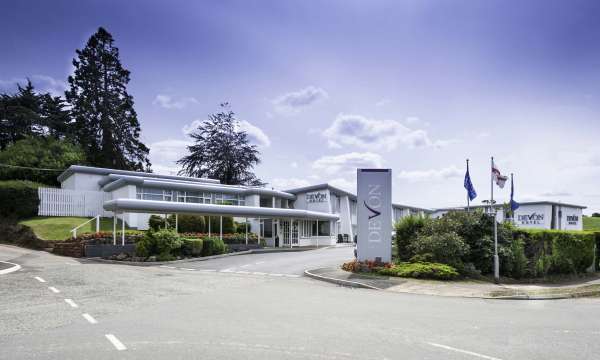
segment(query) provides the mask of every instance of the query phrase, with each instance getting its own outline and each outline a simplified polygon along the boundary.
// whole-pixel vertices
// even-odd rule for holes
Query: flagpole
[[[467,212],[470,212],[470,196],[468,188],[467,191]],[[469,169],[469,160],[467,157],[466,161],[467,169],[467,175],[468,173],[470,178]]]
[[[495,210],[493,197],[494,173],[493,171],[494,167],[494,158],[492,155],[491,160],[491,199],[490,203],[491,207],[491,214],[493,218],[494,243],[494,265],[493,263],[494,269],[494,279],[495,283],[499,283],[499,261],[498,250],[497,231],[497,227],[496,214]]]

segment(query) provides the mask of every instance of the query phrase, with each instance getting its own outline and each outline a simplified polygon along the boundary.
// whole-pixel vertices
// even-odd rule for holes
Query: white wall
[[[533,228],[542,229],[550,229],[552,220],[552,206],[549,204],[538,204],[532,205],[522,204],[514,213],[514,223],[518,228],[535,229]]]
[[[581,208],[577,208],[564,206],[559,206],[562,210],[562,216],[560,220],[560,229],[567,230],[583,230],[583,220],[582,218],[583,214]]]
[[[92,190],[99,191],[100,187],[97,183],[105,176],[101,175],[81,173],[75,173],[71,175],[61,183],[61,188],[65,189],[80,190]]]

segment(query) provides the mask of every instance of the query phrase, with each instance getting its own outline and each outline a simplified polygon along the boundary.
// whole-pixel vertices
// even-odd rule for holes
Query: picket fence
[[[111,194],[100,191],[88,191],[52,188],[38,188],[38,193],[40,202],[39,205],[38,215],[43,216],[71,216],[92,217],[97,216],[108,217],[113,215],[112,212],[104,210],[103,206],[104,202],[111,199]]]

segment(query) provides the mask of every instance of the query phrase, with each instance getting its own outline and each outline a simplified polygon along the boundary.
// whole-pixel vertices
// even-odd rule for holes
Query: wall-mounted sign
[[[577,215],[567,215],[567,223],[570,225],[578,225],[579,221],[579,216]]]
[[[391,199],[391,169],[357,169],[357,256],[359,261],[372,260],[372,261],[391,262],[391,234],[392,230],[391,215],[392,208]]]
[[[518,217],[518,222],[522,225],[543,225],[544,223],[544,214],[540,214],[535,212],[531,214],[519,214]]]
[[[319,203],[326,202],[327,200],[327,193],[325,192],[312,192],[310,193],[306,193],[306,202],[309,203]]]

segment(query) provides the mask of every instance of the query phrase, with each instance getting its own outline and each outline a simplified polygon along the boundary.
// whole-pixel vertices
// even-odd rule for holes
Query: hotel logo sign
[[[567,215],[567,223],[570,225],[578,225],[579,221],[579,216],[577,215]]]
[[[518,217],[518,222],[522,225],[543,225],[544,223],[544,214],[540,214],[533,212],[535,213],[527,214],[519,214]]]
[[[313,192],[311,193],[307,193],[306,196],[306,202],[309,203],[322,203],[327,201],[327,193],[325,192]]]
[[[357,174],[357,198],[358,202],[357,217],[357,255],[359,261],[372,260],[386,262],[391,262],[391,234],[392,230],[391,217],[391,169],[358,169]]]

